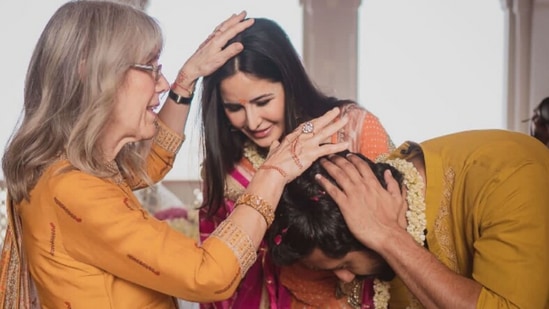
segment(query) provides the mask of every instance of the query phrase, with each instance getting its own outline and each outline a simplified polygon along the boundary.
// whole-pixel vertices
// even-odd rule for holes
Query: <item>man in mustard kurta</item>
[[[389,305],[391,309],[413,307],[442,308],[549,308],[549,150],[535,139],[525,134],[501,130],[479,130],[458,133],[432,139],[419,144],[406,142],[385,159],[377,163],[368,162],[356,155],[331,157],[320,162],[327,172],[318,181],[339,207],[350,231],[361,244],[379,254],[377,258],[388,264],[398,277],[391,282]],[[366,249],[362,255],[352,251],[339,259],[316,250],[301,260],[310,267],[333,270],[342,280],[352,280],[357,275],[376,275],[370,271],[373,257]],[[374,299],[377,308],[387,306],[386,297],[380,296],[387,285],[377,280]],[[404,179],[401,186],[395,180],[401,174]],[[380,179],[387,182],[386,190],[380,183]]]

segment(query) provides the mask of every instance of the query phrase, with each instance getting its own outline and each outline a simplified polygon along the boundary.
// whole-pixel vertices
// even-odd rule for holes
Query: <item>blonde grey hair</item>
[[[40,36],[29,64],[25,82],[24,105],[19,127],[13,132],[3,157],[2,166],[8,190],[16,203],[29,198],[29,194],[46,166],[65,155],[75,168],[99,177],[108,177],[113,175],[105,165],[105,159],[98,144],[104,128],[110,116],[117,91],[124,83],[126,74],[133,63],[145,63],[155,60],[161,52],[163,42],[161,30],[157,22],[142,11],[129,5],[105,1],[71,1],[60,7],[51,18]],[[144,159],[147,147],[143,142],[126,145],[118,154],[116,160],[125,177],[145,176]]]
[[[101,0],[104,1],[108,1],[126,4],[130,5],[142,10],[146,10],[147,6],[148,6],[149,2],[148,0]]]

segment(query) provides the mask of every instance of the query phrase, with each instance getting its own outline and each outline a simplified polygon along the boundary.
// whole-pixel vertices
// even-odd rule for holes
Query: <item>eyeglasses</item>
[[[154,73],[154,78],[157,83],[159,79],[162,74],[161,69],[162,71],[162,64],[156,65],[136,64],[132,64],[131,67],[140,70],[145,71],[149,71]]]

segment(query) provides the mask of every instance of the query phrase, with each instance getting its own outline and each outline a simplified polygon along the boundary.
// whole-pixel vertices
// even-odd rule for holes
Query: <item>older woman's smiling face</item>
[[[170,88],[167,81],[160,71],[155,72],[159,65],[157,61],[148,64],[151,69],[134,67],[130,68],[126,76],[126,79],[117,96],[110,126],[109,134],[115,134],[127,142],[133,142],[152,138],[156,132],[156,126],[155,122],[157,116],[155,111],[160,105],[159,96]]]

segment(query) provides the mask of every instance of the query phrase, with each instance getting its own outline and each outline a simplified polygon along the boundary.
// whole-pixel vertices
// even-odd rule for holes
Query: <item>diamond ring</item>
[[[302,133],[306,134],[313,133],[314,129],[314,126],[312,122],[308,121],[309,122],[305,122],[302,126]]]

